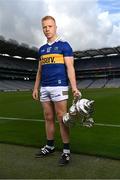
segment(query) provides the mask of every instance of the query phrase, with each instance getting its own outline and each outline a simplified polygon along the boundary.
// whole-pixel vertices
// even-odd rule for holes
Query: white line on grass
[[[18,120],[27,121],[32,121],[43,122],[45,120],[39,119],[32,119],[28,118],[30,119],[26,118],[14,118],[10,117],[12,118],[6,117],[0,117],[0,119],[7,120],[14,120],[12,121],[16,120],[20,121]]]
[[[120,125],[119,124],[115,125],[117,124],[105,124],[99,123],[95,123],[95,125],[100,126],[113,127],[120,127]]]
[[[14,120],[19,121],[32,121],[35,122],[33,121],[38,122],[44,122],[44,120],[42,119],[37,119],[23,118],[14,118],[4,117],[0,117],[1,120],[9,120],[16,121]],[[120,125],[119,124],[115,125],[117,124],[106,124],[100,123],[96,123],[93,125],[99,126],[112,127],[120,127]]]

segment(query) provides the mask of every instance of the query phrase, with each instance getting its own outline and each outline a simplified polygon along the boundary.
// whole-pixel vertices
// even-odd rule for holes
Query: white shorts
[[[41,87],[40,90],[40,101],[43,102],[47,101],[51,101],[55,102],[60,101],[67,99],[68,99],[68,86],[59,86],[55,87]]]

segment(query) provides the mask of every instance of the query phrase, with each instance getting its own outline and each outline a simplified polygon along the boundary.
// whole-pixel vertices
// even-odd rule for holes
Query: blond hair
[[[56,23],[55,18],[51,16],[47,15],[49,16],[44,16],[41,20],[42,22],[46,20],[51,19]]]

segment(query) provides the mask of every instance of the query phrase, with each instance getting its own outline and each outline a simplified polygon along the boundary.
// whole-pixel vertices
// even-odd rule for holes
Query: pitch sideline
[[[44,122],[44,119],[37,119],[23,118],[16,118],[12,117],[14,118],[10,117],[12,118],[6,117],[0,117],[0,120],[5,120],[18,121],[26,121],[39,122]],[[98,123],[93,124],[96,126],[112,127],[115,127],[120,128],[120,125],[118,124],[110,124]]]

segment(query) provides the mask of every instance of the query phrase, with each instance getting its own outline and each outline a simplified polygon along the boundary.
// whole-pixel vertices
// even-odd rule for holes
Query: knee
[[[63,113],[57,113],[57,118],[60,124],[61,122],[62,124],[63,114]]]
[[[52,114],[50,113],[44,113],[45,119],[45,120],[49,121],[53,121],[54,118]]]

